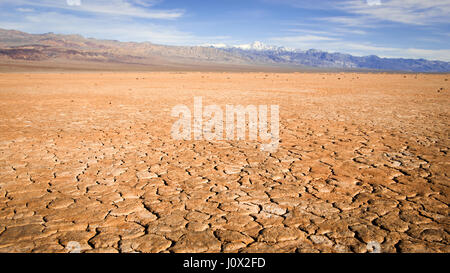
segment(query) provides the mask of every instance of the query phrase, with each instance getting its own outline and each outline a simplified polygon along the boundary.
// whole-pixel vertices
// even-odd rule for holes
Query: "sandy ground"
[[[449,145],[450,75],[323,73],[214,73],[135,72],[129,73],[22,73],[0,74],[0,252],[68,252],[75,243],[84,252],[365,252],[379,242],[382,252],[450,252],[449,189]],[[176,141],[171,138],[171,126],[178,119],[170,116],[171,108],[181,103],[193,109],[193,96],[202,96],[204,105],[280,105],[280,139],[279,151],[271,153],[260,151],[258,141]]]

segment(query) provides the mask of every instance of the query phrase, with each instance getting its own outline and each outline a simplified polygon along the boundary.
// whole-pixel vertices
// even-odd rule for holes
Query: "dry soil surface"
[[[323,73],[214,73],[135,72],[125,73],[0,73],[0,252],[68,252],[75,241],[83,252],[367,252],[379,242],[382,252],[450,252],[449,189],[449,145],[450,75]],[[171,126],[178,118],[171,117],[171,108],[181,103],[192,109],[194,96],[201,96],[204,104],[227,105],[280,105],[280,146],[275,153],[260,151],[258,141],[243,140],[225,141],[179,141],[171,138]]]

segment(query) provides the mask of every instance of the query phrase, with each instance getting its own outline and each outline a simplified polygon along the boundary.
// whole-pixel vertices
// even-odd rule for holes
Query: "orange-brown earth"
[[[125,73],[0,73],[0,252],[67,252],[69,242],[78,242],[84,252],[367,252],[367,243],[378,242],[383,252],[450,252],[449,235],[449,117],[450,103],[448,75],[325,73],[214,73],[135,72]],[[280,147],[274,154],[260,151],[258,143],[249,141],[176,141],[171,138],[170,128],[177,119],[170,116],[173,105],[184,104],[193,109],[193,96],[203,96],[203,104],[265,105],[278,104],[280,108]]]

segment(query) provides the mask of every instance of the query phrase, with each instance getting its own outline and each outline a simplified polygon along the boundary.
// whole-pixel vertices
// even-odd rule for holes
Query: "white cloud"
[[[72,6],[80,6],[81,4],[81,0],[66,0],[67,5]]]
[[[381,5],[381,1],[379,0],[367,0],[367,4],[370,6],[377,6]]]
[[[436,23],[448,23],[449,21],[448,17],[450,13],[450,0],[387,0],[383,1],[375,0],[369,0],[365,1],[359,0],[348,0],[338,4],[337,7],[342,10],[363,17],[361,18],[352,18],[355,20],[367,18],[375,19],[407,24],[420,25],[428,25]]]
[[[344,34],[364,35],[368,33],[365,31],[351,28],[333,27],[329,26],[331,27],[328,27],[328,31],[319,30],[315,30],[300,28],[296,28],[286,29],[283,31],[298,33],[304,33],[317,35],[336,36],[341,36]]]
[[[121,15],[125,16],[145,18],[154,19],[175,19],[181,17],[185,12],[181,10],[157,10],[145,8],[142,8],[133,4],[133,3],[122,0],[110,0],[106,1],[102,0],[96,0],[82,5],[81,11],[96,13],[101,13],[111,15]]]
[[[307,42],[326,41],[330,41],[337,40],[336,38],[330,37],[321,36],[311,35],[298,35],[300,36],[296,36],[276,37],[270,39],[273,41],[279,42],[296,43]]]
[[[149,7],[153,6],[157,3],[158,3],[163,0],[151,0],[153,1],[145,0],[133,0],[134,4],[139,5],[137,6]]]
[[[185,11],[180,9],[168,10],[154,9],[153,6],[158,1],[145,1],[145,2],[137,0],[132,1],[122,0],[89,0],[91,1],[71,0],[62,1],[54,0],[42,0],[38,1],[24,0],[3,0],[0,4],[5,3],[16,5],[50,8],[66,10],[72,10],[78,12],[86,12],[96,14],[101,14],[115,16],[127,16],[136,18],[157,19],[176,19],[182,17]]]
[[[28,8],[17,8],[16,10],[20,12],[32,12],[35,10]]]

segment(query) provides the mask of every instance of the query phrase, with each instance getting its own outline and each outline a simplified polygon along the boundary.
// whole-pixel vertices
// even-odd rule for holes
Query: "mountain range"
[[[193,66],[256,67],[302,69],[309,68],[328,69],[399,71],[410,72],[450,72],[450,62],[420,59],[384,58],[376,56],[368,56],[360,57],[339,53],[330,53],[313,49],[303,50],[266,45],[260,42],[244,45],[228,46],[223,44],[215,45],[189,46],[175,46],[159,45],[148,42],[122,42],[111,40],[101,40],[83,37],[79,35],[64,35],[51,33],[41,34],[31,34],[19,31],[0,29],[0,62],[9,64],[44,63],[78,63],[101,64],[108,66],[120,64],[143,66],[159,66],[187,68]]]
[[[423,59],[387,58],[381,58],[376,55],[359,57],[341,53],[330,53],[313,49],[306,50],[292,49],[284,47],[268,46],[258,41],[251,44],[231,46],[222,45],[216,46],[211,44],[211,47],[219,48],[234,55],[249,59],[255,62],[262,63],[278,64],[299,65],[310,67],[346,69],[364,69],[394,71],[417,72],[450,72],[450,63],[442,61],[431,61]]]

